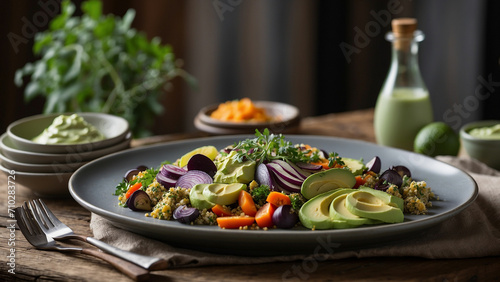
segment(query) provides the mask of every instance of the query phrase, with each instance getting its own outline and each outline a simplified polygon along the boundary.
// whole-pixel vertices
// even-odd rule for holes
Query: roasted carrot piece
[[[229,208],[225,206],[219,205],[221,204],[217,204],[213,207],[212,208],[212,212],[214,212],[218,217],[231,216],[232,214],[230,208]]]
[[[217,109],[211,113],[211,117],[217,119],[227,121],[234,121],[239,122],[252,120],[253,121],[266,121],[271,120],[272,117],[267,114],[264,108],[258,107],[248,98],[244,98],[237,101],[228,101],[224,103],[219,104]]]
[[[142,186],[143,185],[139,182],[136,183],[131,186],[130,186],[125,195],[125,198],[128,199],[135,191],[139,190]]]
[[[277,207],[270,203],[266,203],[258,210],[255,216],[255,220],[258,226],[262,228],[268,227],[272,227],[273,225],[272,216],[276,209],[276,208]]]
[[[366,182],[366,181],[362,176],[358,175],[359,176],[355,176],[356,183],[355,184],[353,188],[354,188],[354,189],[359,187],[360,186],[364,185]]]
[[[266,200],[268,202],[272,204],[277,207],[284,205],[289,205],[292,203],[291,202],[290,198],[286,195],[282,193],[274,191],[271,191]]]
[[[246,215],[253,216],[257,213],[257,209],[253,199],[250,193],[246,192],[248,191],[241,190],[238,200],[239,206],[240,206],[242,210]]]
[[[218,217],[217,220],[218,226],[221,228],[232,229],[236,229],[241,227],[248,226],[252,225],[255,221],[255,218],[250,216],[226,216],[224,217]]]
[[[323,168],[324,169],[330,169],[328,160],[324,159],[322,160],[321,160],[317,162],[312,162],[311,164],[317,165],[321,165]]]
[[[356,181],[356,183],[354,187],[352,188],[359,188],[357,187],[364,185],[372,176],[373,178],[373,174],[372,172],[368,172],[366,176],[365,174],[365,177],[363,177],[360,175],[359,175],[355,177]]]

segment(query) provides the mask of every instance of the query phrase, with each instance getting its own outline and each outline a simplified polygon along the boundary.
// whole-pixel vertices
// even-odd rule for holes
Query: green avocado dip
[[[228,184],[233,183],[241,183],[246,184],[252,181],[254,178],[256,166],[256,162],[248,160],[243,162],[239,162],[236,158],[236,151],[231,151],[231,153],[224,157],[218,160],[216,164],[217,168],[217,171],[214,177],[214,182],[219,183],[224,183]]]
[[[488,127],[485,127],[475,128],[469,131],[469,134],[472,136],[483,139],[500,139],[500,124],[496,124],[496,125]]]
[[[42,144],[76,144],[93,142],[105,139],[104,135],[98,131],[95,127],[87,122],[80,116],[76,114],[70,115],[61,115],[55,118],[50,126],[44,130],[41,134],[32,139],[32,141]]]

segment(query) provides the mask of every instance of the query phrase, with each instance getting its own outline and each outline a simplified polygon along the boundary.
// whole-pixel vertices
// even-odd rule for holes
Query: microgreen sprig
[[[142,186],[145,190],[154,180],[156,176],[159,171],[159,168],[157,168],[151,167],[153,168],[148,168],[144,173],[142,177],[138,177],[134,179],[129,182],[128,181],[124,179],[115,187],[115,191],[114,195],[118,196],[126,192],[130,186],[138,182],[141,182]]]
[[[330,153],[328,158],[329,166],[330,167],[332,167],[336,165],[345,165],[345,164],[341,157],[335,152],[331,152],[333,153]]]
[[[309,156],[298,147],[294,146],[291,142],[285,140],[283,134],[271,134],[267,128],[265,128],[262,133],[256,129],[255,138],[243,140],[236,144],[233,149],[237,151],[236,157],[239,162],[250,160],[257,162],[257,164],[274,160],[287,160],[294,163],[301,162],[312,162],[311,156]]]

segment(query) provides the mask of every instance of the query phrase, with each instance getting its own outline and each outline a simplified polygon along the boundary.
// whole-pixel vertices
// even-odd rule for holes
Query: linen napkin
[[[321,255],[323,259],[336,259],[354,257],[408,256],[435,259],[446,259],[494,256],[500,256],[500,172],[472,159],[443,156],[438,156],[437,159],[446,162],[463,170],[470,174],[478,184],[479,190],[478,198],[467,208],[457,215],[433,228],[424,232],[418,237],[405,241],[374,248],[335,252]],[[222,264],[245,264],[300,260],[308,258],[312,255],[299,255],[252,257],[217,254],[179,248],[115,227],[109,221],[98,215],[92,214],[90,226],[96,238],[123,249],[139,253],[160,257],[166,259],[172,267],[183,267]]]

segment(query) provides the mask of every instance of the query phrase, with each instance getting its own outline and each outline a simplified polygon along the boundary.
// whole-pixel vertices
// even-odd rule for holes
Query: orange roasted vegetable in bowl
[[[200,130],[208,133],[217,135],[240,134],[254,134],[256,129],[262,130],[267,127],[272,133],[295,133],[298,129],[300,122],[299,110],[294,106],[284,103],[269,101],[253,101],[248,98],[244,98],[239,100],[235,100],[207,106],[200,110],[194,121],[195,126]]]
[[[265,108],[256,106],[249,98],[245,98],[238,100],[228,101],[219,105],[217,109],[210,114],[210,117],[219,120],[223,121],[236,122],[246,122],[250,121],[259,122],[266,122],[270,121],[274,119],[279,120],[279,117],[273,117],[268,115]]]

